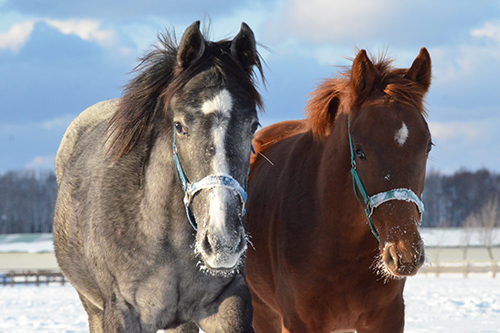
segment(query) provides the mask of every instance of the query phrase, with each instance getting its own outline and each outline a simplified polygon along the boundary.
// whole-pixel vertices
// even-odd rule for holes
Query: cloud
[[[103,47],[97,39],[86,40],[74,33],[64,34],[57,28],[41,19],[35,23],[30,36],[24,45],[16,53],[0,50],[0,120],[0,171],[20,169],[28,167],[44,168],[53,167],[52,157],[56,152],[65,130],[74,117],[88,107],[102,100],[120,97],[121,88],[127,81],[126,73],[130,71],[135,64],[136,54],[124,58],[112,48]]]
[[[338,0],[273,0],[269,1],[189,0],[116,1],[0,0],[0,120],[0,170],[23,167],[55,153],[65,128],[73,116],[98,101],[120,96],[122,87],[130,77],[125,75],[137,64],[136,59],[156,41],[155,33],[174,26],[179,36],[189,24],[208,15],[212,20],[212,39],[234,36],[243,20],[251,26],[258,41],[272,49],[272,53],[258,46],[266,61],[267,91],[263,89],[267,110],[260,123],[267,124],[286,119],[301,118],[307,97],[321,79],[334,76],[338,65],[352,65],[345,57],[355,57],[355,46],[375,53],[382,48],[395,58],[395,67],[409,67],[423,45],[429,49],[433,63],[433,81],[428,98],[429,119],[437,145],[431,155],[431,163],[437,163],[437,169],[471,167],[484,163],[488,168],[498,169],[499,162],[493,156],[500,156],[498,149],[500,121],[495,118],[500,106],[497,75],[500,71],[500,5],[496,2],[467,2],[424,0],[413,2],[390,0],[349,2]]]
[[[494,40],[494,41],[499,42],[500,42],[500,22],[496,21],[497,22],[486,22],[481,28],[473,29],[471,32],[471,36],[478,38],[483,38],[483,37]]]
[[[486,19],[492,19],[499,16],[499,6],[493,2],[458,2],[451,0],[436,1],[432,0],[413,1],[385,0],[361,0],[354,2],[339,0],[281,0],[282,13],[269,23],[268,34],[278,41],[284,38],[296,38],[303,41],[313,41],[317,43],[343,43],[349,46],[357,46],[361,48],[375,48],[388,45],[395,48],[412,47],[418,49],[423,46],[431,47],[438,45],[453,43],[461,36],[468,33],[467,29],[472,26],[477,26]]]
[[[66,115],[59,117],[58,117],[44,121],[41,123],[41,127],[46,130],[61,129],[65,130],[74,119],[76,118],[77,114],[69,114],[71,115]]]
[[[476,142],[479,140],[483,140],[489,136],[485,133],[490,133],[491,127],[489,121],[473,122],[468,121],[464,122],[456,122],[456,121],[448,123],[434,122],[428,123],[434,140],[439,142],[448,144],[452,143],[458,147],[463,145],[464,142]]]
[[[98,101],[117,97],[121,94],[121,88],[127,81],[126,75],[135,65],[136,53],[126,56],[116,52],[115,48],[104,47],[95,40],[85,40],[75,33],[66,34],[42,20],[35,24],[30,38],[25,44],[15,55],[8,52],[0,52],[0,98],[2,105],[0,116],[3,121],[13,123],[35,121],[45,121],[70,114],[76,114]],[[84,32],[78,30],[79,34]]]
[[[45,22],[51,26],[55,27],[64,34],[73,34],[78,36],[84,40],[89,41],[97,41],[103,43],[112,41],[115,37],[115,32],[111,30],[105,30],[101,29],[101,22],[94,20],[87,20],[83,19],[79,20],[58,20],[46,19]]]
[[[19,51],[26,43],[34,30],[36,23],[43,22],[67,35],[75,35],[86,41],[96,41],[104,45],[109,45],[109,43],[116,39],[116,34],[113,30],[107,29],[102,29],[101,22],[94,20],[75,19],[69,20],[37,19],[13,24],[7,32],[0,33],[0,49],[7,49],[13,51]]]
[[[433,140],[436,146],[431,152],[429,164],[435,168],[441,170],[446,173],[450,173],[459,169],[465,166],[469,169],[477,169],[485,167],[497,169],[495,166],[500,165],[500,154],[498,154],[498,142],[500,142],[500,133],[497,128],[500,128],[500,116],[495,116],[482,120],[475,120],[443,122],[429,122],[429,126],[432,134]]]
[[[32,160],[26,164],[25,168],[29,170],[52,170],[54,169],[55,159],[55,155],[51,155],[47,156],[37,156]]]
[[[7,32],[0,33],[0,49],[7,49],[13,51],[18,51],[26,43],[34,28],[35,21],[26,21],[26,22],[14,24],[11,27]]]
[[[483,118],[497,113],[500,108],[500,97],[498,93],[498,74],[500,70],[500,22],[486,22],[477,28],[471,28],[466,38],[453,45],[444,45],[433,48],[430,51],[433,61],[433,84],[431,89],[430,100],[435,107],[439,107],[443,111],[453,111],[443,113],[442,116],[473,120],[478,117]]]
[[[382,21],[389,13],[387,9],[389,0],[383,0],[379,2],[375,2],[370,0],[360,0],[355,2],[320,0],[311,0],[307,1],[293,0],[285,12],[285,18],[284,29],[288,30],[300,37],[310,39],[317,42],[334,41],[338,41],[347,38],[359,37],[365,34],[370,34],[374,31],[368,28],[372,25],[375,17]]]
[[[252,5],[256,2],[268,2],[270,1],[246,0],[239,1],[217,0],[159,0],[139,1],[131,0],[113,1],[91,0],[84,1],[36,0],[6,0],[3,5],[4,10],[16,11],[27,14],[60,19],[72,19],[76,17],[105,19],[106,21],[123,22],[132,20],[139,21],[143,20],[148,17],[161,17],[165,19],[170,23],[182,18],[188,18],[191,20],[202,19],[207,14],[213,17],[228,15],[240,8]]]

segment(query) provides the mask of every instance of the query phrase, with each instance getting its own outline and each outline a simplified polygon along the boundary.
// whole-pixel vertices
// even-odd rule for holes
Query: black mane
[[[204,54],[198,61],[186,69],[178,65],[177,60],[179,46],[174,35],[168,31],[158,36],[160,44],[140,59],[140,63],[133,71],[139,74],[124,87],[124,93],[119,103],[118,109],[110,120],[107,129],[111,142],[110,151],[118,158],[132,150],[132,149],[142,137],[155,112],[161,108],[167,113],[168,105],[172,96],[196,75],[206,68],[213,67],[221,74],[223,80],[227,82],[229,78],[241,85],[242,89],[258,108],[263,109],[263,102],[260,94],[256,88],[256,82],[257,76],[254,70],[248,71],[231,55],[231,40],[223,40],[216,42],[207,42]],[[255,67],[259,72],[261,80],[265,83],[265,80],[259,54],[255,60]]]

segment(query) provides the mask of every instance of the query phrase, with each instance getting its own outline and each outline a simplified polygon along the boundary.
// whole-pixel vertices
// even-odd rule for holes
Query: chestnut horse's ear
[[[340,103],[340,89],[341,85],[339,80],[333,79],[326,80],[321,84],[320,84],[316,90],[309,94],[310,99],[306,107],[305,111],[308,121],[313,133],[319,138],[323,138],[329,135],[333,128],[336,117],[337,116]]]
[[[234,59],[238,61],[247,72],[251,72],[254,65],[259,64],[258,55],[256,49],[256,43],[254,35],[252,31],[246,23],[242,23],[240,31],[233,40],[231,44],[231,54]]]
[[[415,82],[421,86],[426,92],[430,86],[431,80],[431,60],[430,55],[425,47],[422,47],[419,54],[414,61],[411,67],[404,76],[407,78]]]
[[[203,36],[200,30],[200,21],[196,21],[186,29],[179,46],[179,50],[177,56],[177,60],[178,64],[181,68],[185,69],[194,63],[202,57],[205,50],[205,41]]]
[[[371,92],[375,83],[378,71],[368,57],[366,50],[361,50],[357,55],[353,63],[351,74],[351,82],[350,82],[352,93],[354,97],[354,101],[358,102],[362,102]]]

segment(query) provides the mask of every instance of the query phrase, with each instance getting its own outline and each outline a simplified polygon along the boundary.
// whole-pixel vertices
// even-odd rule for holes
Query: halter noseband
[[[247,194],[246,190],[247,184],[245,180],[245,189],[243,189],[239,182],[229,175],[217,174],[219,175],[210,175],[202,179],[192,183],[189,182],[183,170],[177,153],[176,140],[176,135],[174,129],[173,144],[173,159],[179,177],[182,183],[182,188],[185,194],[183,200],[189,222],[194,229],[197,230],[197,224],[189,208],[192,200],[196,193],[204,189],[208,189],[216,187],[225,187],[234,190],[240,197],[242,204],[242,216],[245,216],[245,205],[247,198]]]
[[[361,201],[357,193],[359,191],[363,199],[365,206],[365,212],[368,219],[370,230],[379,243],[380,242],[380,238],[371,220],[371,217],[375,208],[388,201],[395,200],[401,200],[414,203],[417,205],[420,215],[420,222],[424,211],[424,205],[420,198],[411,190],[404,188],[394,189],[376,194],[372,196],[369,196],[356,169],[356,163],[354,153],[354,148],[351,136],[350,127],[350,115],[348,121],[348,129],[351,160],[351,172],[353,180],[354,193],[358,201],[361,202]]]

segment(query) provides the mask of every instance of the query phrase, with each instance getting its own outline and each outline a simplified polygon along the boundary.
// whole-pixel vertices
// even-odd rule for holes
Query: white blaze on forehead
[[[212,99],[205,102],[202,106],[202,111],[206,114],[208,114],[216,111],[224,114],[229,112],[232,108],[232,98],[229,92],[225,89],[223,89]]]
[[[225,145],[225,139],[230,117],[230,112],[232,109],[232,98],[229,92],[225,89],[223,89],[210,100],[204,102],[201,108],[204,114],[216,113],[217,115],[216,119],[212,127],[211,136],[212,136],[213,148],[215,149],[215,153],[212,164],[213,168],[211,173],[216,174],[229,174]]]
[[[219,175],[225,175],[229,174],[229,168],[226,151],[225,142],[226,133],[229,125],[230,113],[232,109],[232,97],[228,91],[224,89],[211,99],[205,102],[202,106],[203,113],[208,114],[215,112],[217,113],[217,117],[213,125],[211,134],[213,145],[215,152],[212,162],[212,174]],[[224,223],[226,219],[227,204],[230,192],[228,189],[221,187],[216,187],[211,190],[210,197],[210,206],[209,210],[211,225],[213,230],[226,237],[230,237],[227,233]]]
[[[395,134],[395,139],[398,143],[402,147],[405,143],[409,135],[409,131],[405,123],[403,121],[402,126]]]

